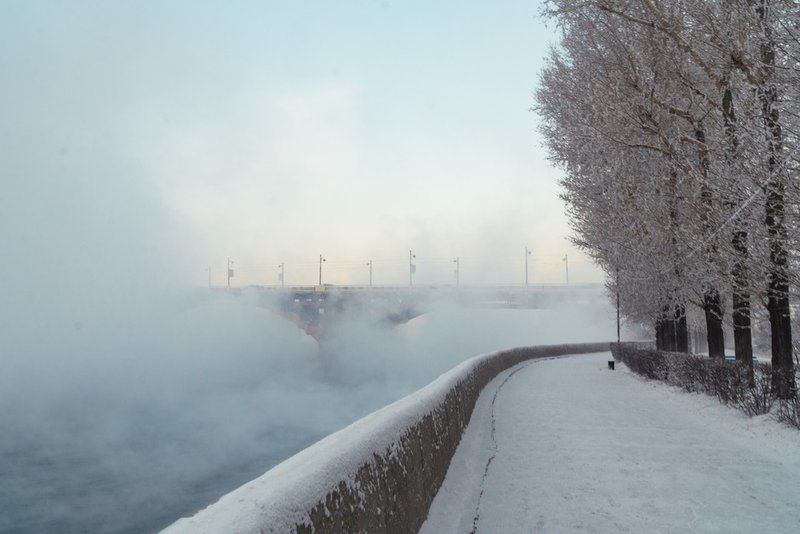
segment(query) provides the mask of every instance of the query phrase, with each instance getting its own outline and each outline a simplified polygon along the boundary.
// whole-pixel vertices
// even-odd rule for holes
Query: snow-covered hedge
[[[750,368],[745,364],[690,354],[659,351],[642,344],[622,343],[612,345],[612,352],[615,359],[623,362],[633,371],[650,379],[665,381],[689,392],[702,392],[716,397],[722,402],[737,407],[750,416],[768,413],[773,405],[774,399],[771,384],[772,377],[770,365],[765,363],[753,364],[752,381],[750,375]]]
[[[430,505],[443,479],[482,388],[499,373],[525,360],[568,354],[607,351],[609,343],[594,343],[520,348],[476,357],[461,364],[419,391],[365,417],[309,447],[189,518],[181,519],[163,531],[168,534],[326,532],[416,532],[425,519]]]

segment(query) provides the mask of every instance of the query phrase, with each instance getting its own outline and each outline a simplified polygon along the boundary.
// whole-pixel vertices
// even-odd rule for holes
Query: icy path
[[[482,393],[474,414],[421,533],[610,532],[772,532],[800,533],[800,434],[764,417],[749,419],[705,396],[683,393],[663,385],[644,381],[625,369],[607,370],[608,353],[526,362],[498,376]]]

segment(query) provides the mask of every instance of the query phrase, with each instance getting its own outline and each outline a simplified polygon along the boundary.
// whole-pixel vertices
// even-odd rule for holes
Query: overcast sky
[[[373,260],[375,284],[407,283],[409,249],[417,255],[415,284],[453,282],[453,258],[460,257],[462,283],[524,283],[524,246],[530,247],[531,282],[563,282],[565,275],[563,256],[569,254],[570,283],[601,281],[602,275],[567,242],[568,230],[556,184],[560,174],[549,166],[538,137],[532,95],[547,47],[556,38],[538,17],[539,1],[304,0],[215,2],[173,1],[125,2],[3,1],[0,5],[0,98],[4,212],[4,247],[41,276],[71,264],[76,271],[84,261],[107,265],[161,265],[179,266],[168,271],[193,285],[207,284],[210,265],[214,284],[224,283],[226,257],[235,261],[235,284],[277,284],[278,263],[285,262],[287,284],[312,284],[317,282],[319,254],[325,255],[325,283],[368,283],[367,260]]]

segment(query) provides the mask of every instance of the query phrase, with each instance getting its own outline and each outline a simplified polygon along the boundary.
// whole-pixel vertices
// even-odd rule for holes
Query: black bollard
[[[614,360],[610,360],[609,362],[608,360],[608,367],[610,370],[614,370],[615,368],[615,362]]]

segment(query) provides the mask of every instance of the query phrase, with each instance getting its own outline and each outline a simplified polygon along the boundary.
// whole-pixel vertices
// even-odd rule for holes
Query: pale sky
[[[602,274],[567,242],[568,229],[558,191],[559,172],[550,167],[538,135],[532,95],[547,47],[556,38],[538,17],[541,2],[322,0],[206,2],[201,1],[124,1],[5,1],[0,4],[0,104],[7,215],[25,229],[11,237],[24,244],[15,254],[55,249],[65,257],[111,255],[133,265],[151,255],[149,264],[180,263],[179,275],[193,285],[206,284],[210,265],[214,284],[224,284],[226,257],[235,261],[234,285],[277,283],[278,263],[285,263],[287,284],[316,284],[319,254],[325,255],[324,283],[368,283],[367,260],[373,260],[375,284],[407,284],[409,249],[417,255],[415,284],[453,283],[453,258],[460,257],[461,283],[524,283],[524,246],[531,248],[529,273],[532,284],[564,282],[564,255],[569,254],[570,283],[602,281]]]

